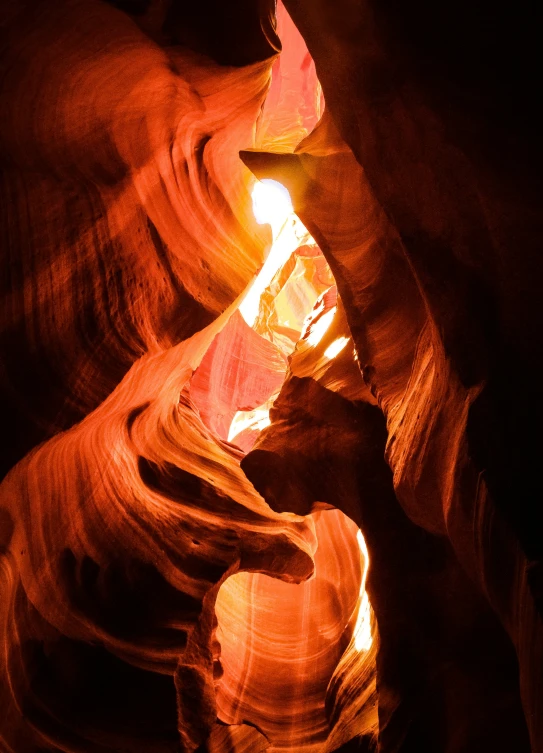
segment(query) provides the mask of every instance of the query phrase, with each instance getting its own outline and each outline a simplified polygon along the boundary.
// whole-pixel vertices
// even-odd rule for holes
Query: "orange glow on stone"
[[[324,354],[326,358],[331,359],[335,358],[345,347],[349,341],[349,338],[345,337],[339,337],[329,345]]]
[[[306,340],[309,345],[316,346],[322,339],[331,325],[336,311],[335,305],[334,307],[317,319],[315,323],[311,327],[307,336]]]
[[[299,246],[314,242],[304,225],[294,213],[291,199],[288,190],[277,181],[265,179],[261,181],[256,181],[252,193],[254,215],[259,224],[270,224],[272,231],[273,241],[268,255],[258,275],[252,284],[244,300],[240,306],[240,312],[249,326],[253,326],[258,314],[261,296],[279,269],[287,262],[291,255]]]
[[[256,180],[252,193],[253,211],[255,218],[259,224],[270,224],[275,238],[279,233],[284,224],[294,212],[292,202],[288,191],[280,182],[270,179]]]
[[[362,531],[358,530],[356,538],[360,549],[363,568],[362,577],[360,587],[360,599],[359,610],[353,636],[355,648],[359,651],[365,651],[369,650],[372,644],[371,621],[371,608],[368,595],[366,591],[366,583],[369,566],[369,555],[364,537]]]

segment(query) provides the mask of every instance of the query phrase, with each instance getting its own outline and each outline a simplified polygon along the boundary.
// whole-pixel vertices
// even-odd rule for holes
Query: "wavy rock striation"
[[[307,514],[324,503],[342,509],[363,531],[371,560],[367,587],[376,618],[379,637],[376,661],[376,686],[379,720],[379,751],[476,751],[489,744],[492,750],[529,749],[518,684],[518,667],[512,644],[487,603],[460,566],[448,538],[430,533],[410,521],[395,497],[392,474],[384,458],[387,435],[384,416],[378,407],[366,401],[347,399],[310,376],[296,376],[296,353],[291,371],[270,413],[271,426],[263,431],[252,452],[243,459],[241,466],[274,510]],[[363,687],[363,679],[370,667],[370,655],[364,665],[355,667],[344,690],[351,704],[336,710],[335,681],[328,690],[332,719],[339,717],[337,735],[344,743],[356,737],[369,750],[375,729],[371,713],[376,699]],[[337,671],[349,672],[349,657],[345,655]]]
[[[258,571],[296,583],[312,574],[315,542],[312,526],[301,520],[273,514],[254,491],[239,469],[240,455],[207,431],[183,388],[218,328],[214,326],[164,354],[138,360],[112,395],[81,424],[43,444],[15,468],[2,485],[1,510],[13,529],[2,554],[2,644],[5,661],[2,670],[2,706],[7,710],[2,732],[4,744],[17,753],[38,750],[119,750],[194,751],[205,739],[216,717],[213,680],[214,652],[214,602],[221,582],[237,570]]]
[[[541,626],[537,598],[537,536],[526,525],[538,519],[515,511],[504,490],[495,486],[507,471],[494,465],[499,456],[505,461],[510,441],[504,437],[505,425],[522,419],[505,396],[505,415],[498,411],[496,354],[506,347],[507,324],[500,334],[487,328],[498,324],[489,296],[499,297],[502,283],[495,279],[492,289],[481,253],[492,254],[492,243],[479,246],[481,224],[497,222],[492,214],[484,215],[457,193],[459,184],[473,197],[475,176],[483,170],[437,132],[427,139],[434,149],[423,155],[414,172],[426,170],[416,191],[410,189],[414,178],[406,172],[406,144],[389,141],[398,163],[389,173],[374,153],[369,155],[370,165],[363,170],[339,137],[329,115],[293,155],[242,153],[243,159],[257,175],[277,178],[290,188],[296,211],[317,241],[333,271],[343,301],[366,382],[385,415],[388,432],[379,441],[391,467],[398,500],[412,522],[432,536],[447,536],[455,553],[447,552],[449,577],[462,578],[457,561],[477,585],[478,591],[498,614],[501,627],[493,626],[508,680],[503,690],[515,695],[514,663],[504,630],[515,649],[520,669],[520,693],[534,751],[540,747]],[[268,445],[271,457],[259,456],[263,466],[273,465],[276,479],[268,489],[249,457],[243,462],[270,503],[280,509],[311,510],[311,502],[322,495],[322,479],[313,477],[308,485],[295,480],[303,477],[303,469],[285,469],[285,459],[302,440],[289,441],[281,435],[295,418],[287,418],[290,407],[319,399],[314,386],[289,380],[271,414],[272,428],[255,447],[258,454]],[[480,738],[490,740],[482,708],[473,728],[465,710],[466,737],[440,743],[438,725],[429,751],[440,745],[477,745]],[[356,105],[388,148],[388,130],[384,130],[384,112],[369,113],[364,84],[352,92]],[[316,417],[312,408],[302,420],[314,442],[315,420],[326,433],[343,411],[339,407]],[[517,711],[510,732],[499,740],[527,746]],[[364,152],[377,147],[372,140],[359,149],[350,131],[354,152],[365,167]],[[472,607],[475,620],[491,620],[484,602]],[[344,478],[347,453],[344,443],[335,474]],[[413,112],[423,118],[413,102],[410,112],[402,111],[404,133]],[[346,133],[331,91],[331,114]],[[521,224],[528,216],[519,211],[510,220]],[[495,236],[494,254],[507,254]],[[337,31],[332,27],[323,34],[327,44]],[[471,604],[467,580],[462,600]],[[478,187],[481,203],[491,199]],[[329,495],[342,496],[338,489],[329,487]],[[380,723],[385,747],[385,716]],[[344,71],[337,69],[336,80],[343,81]],[[490,467],[480,467],[485,457]]]
[[[0,494],[0,744],[8,753],[203,752],[378,750],[382,753],[539,753],[543,748],[543,520],[538,491],[540,401],[541,175],[538,26],[530,3],[377,3],[372,0],[288,0],[276,10],[270,0],[187,3],[170,0],[12,0],[0,9],[0,220],[1,232],[0,397],[4,428]],[[250,214],[252,177],[237,156],[259,177],[276,177],[289,188],[296,211],[322,250],[297,249],[263,296],[255,332],[233,311],[263,262],[271,236]],[[362,609],[357,526],[363,530],[370,561],[367,587],[375,617]],[[256,422],[226,442],[239,411],[262,411],[269,428]]]
[[[9,451],[3,456],[4,472],[39,441],[77,422],[102,402],[141,355],[166,349],[203,328],[229,305],[249,281],[261,261],[268,238],[267,228],[259,228],[252,219],[246,174],[236,152],[253,141],[254,124],[268,86],[271,60],[236,69],[221,67],[178,46],[163,49],[122,12],[97,0],[65,0],[55,5],[34,1],[32,11],[16,4],[3,42],[0,96],[6,105],[0,129],[0,158],[3,168],[2,226],[6,234],[2,271],[2,409],[12,430]]]
[[[325,706],[326,689],[352,635],[360,582],[360,554],[356,538],[356,526],[339,511],[314,514],[318,546],[315,556],[314,578],[296,587],[263,575],[244,573],[231,576],[222,586],[217,598],[216,610],[219,626],[217,637],[221,645],[221,662],[224,672],[217,689],[217,700],[220,719],[230,723],[249,722],[255,724],[270,741],[270,751],[317,753],[323,751],[329,732]]]

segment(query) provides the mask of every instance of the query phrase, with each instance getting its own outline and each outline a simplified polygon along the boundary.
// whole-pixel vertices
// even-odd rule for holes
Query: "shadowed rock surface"
[[[7,0],[0,10],[0,396],[2,442],[0,500],[0,742],[1,753],[327,753],[357,751],[400,753],[543,753],[543,512],[539,503],[542,244],[540,28],[532,2],[517,3],[344,0],[236,0],[187,3],[176,0]],[[250,204],[255,177],[276,179],[287,187],[304,229],[266,285],[252,326],[238,307],[280,237],[256,221]]]

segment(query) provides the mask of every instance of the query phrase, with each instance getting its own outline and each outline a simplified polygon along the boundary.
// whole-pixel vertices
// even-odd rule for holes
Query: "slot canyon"
[[[540,496],[543,249],[540,20],[535,0],[501,5],[484,0],[333,0],[5,0],[0,4],[1,449],[0,518],[0,753],[543,753],[543,504]]]

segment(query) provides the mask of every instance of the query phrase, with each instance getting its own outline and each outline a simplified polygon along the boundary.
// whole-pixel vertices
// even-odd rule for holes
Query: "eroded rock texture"
[[[294,510],[305,515],[317,504],[327,503],[345,512],[364,531],[371,562],[367,587],[378,625],[377,682],[380,750],[425,751],[478,751],[483,745],[492,750],[529,749],[518,684],[518,667],[513,647],[493,611],[462,570],[447,538],[429,533],[409,520],[394,494],[392,473],[384,458],[387,433],[382,410],[364,398],[363,388],[354,399],[344,399],[341,386],[331,380],[329,388],[322,385],[322,376],[297,376],[297,353],[290,364],[292,369],[270,413],[271,426],[262,433],[254,449],[242,462],[242,468],[276,511]],[[367,698],[358,694],[357,723],[367,715]]]
[[[272,751],[322,751],[329,732],[324,700],[327,687],[348,645],[353,626],[350,622],[356,610],[360,577],[360,554],[356,539],[356,525],[338,511],[317,513],[315,523],[318,545],[315,557],[315,576],[299,587],[291,587],[267,576],[242,573],[231,577],[222,587],[217,600],[218,638],[222,646],[221,659],[225,672],[218,687],[218,706],[221,719],[233,723],[246,720],[258,726],[273,743]]]
[[[402,4],[369,0],[286,0],[286,9],[267,0],[165,0],[11,0],[0,8],[1,318],[2,481],[0,499],[0,748],[8,753],[195,753],[325,753],[377,750],[381,753],[543,752],[542,519],[539,497],[541,211],[538,28],[529,2],[503,7],[480,2]],[[251,215],[252,173],[287,185],[297,213],[313,237],[294,250],[266,287],[253,325],[236,309],[271,248],[272,234]]]
[[[239,454],[207,431],[183,388],[214,333],[212,328],[162,355],[141,358],[107,400],[82,423],[42,445],[13,470],[2,485],[2,509],[13,530],[3,562],[2,628],[5,657],[2,679],[2,704],[6,712],[4,741],[13,751],[33,751],[49,743],[50,749],[117,750],[194,750],[205,738],[216,715],[213,684],[214,648],[214,601],[221,582],[239,569],[262,571],[293,583],[310,576],[315,545],[311,524],[274,516],[239,470]]]
[[[533,448],[531,427],[540,408],[537,388],[526,385],[521,399],[511,383],[507,362],[533,375],[541,348],[529,335],[537,316],[523,296],[535,296],[541,277],[535,250],[540,242],[538,148],[519,101],[533,71],[522,68],[533,51],[526,18],[509,29],[507,17],[482,9],[473,19],[468,8],[434,13],[421,3],[401,28],[386,6],[375,9],[367,2],[332,14],[321,4],[287,4],[309,43],[335,126],[329,120],[290,156],[246,154],[243,159],[259,174],[275,177],[290,188],[296,210],[318,242],[335,274],[366,381],[385,415],[388,435],[382,434],[398,500],[409,519],[427,534],[447,537],[455,553],[449,553],[459,578],[458,563],[493,609],[516,651],[520,673],[520,694],[533,750],[542,748],[540,569],[541,526],[539,513],[528,502],[536,496],[536,482],[527,467]],[[501,85],[503,65],[499,47],[512,34],[524,48]],[[322,486],[313,479],[284,509],[309,509],[310,501],[322,498]],[[297,383],[291,384],[276,409],[300,402]],[[286,480],[278,493],[260,487],[276,505],[290,485]],[[280,419],[276,434],[269,434],[272,453],[284,427]],[[446,27],[454,15],[455,44],[439,44],[452,38]],[[513,726],[510,739],[522,746],[523,731]],[[439,62],[434,72],[429,65],[429,47]],[[436,28],[430,33],[423,15],[427,10]],[[476,746],[477,733],[469,732],[465,743]],[[538,405],[529,421],[526,402]],[[504,657],[512,648],[502,634]],[[455,746],[447,737],[433,746]],[[527,144],[533,147],[534,161],[527,160]],[[314,434],[314,418],[310,419],[308,437]],[[353,153],[341,143],[339,129]],[[265,437],[256,452],[265,451]],[[485,21],[493,25],[482,34]]]
[[[262,258],[268,231],[255,225],[237,151],[253,141],[253,130],[267,85],[270,61],[239,69],[220,67],[180,46],[162,48],[137,26],[131,17],[103,2],[74,2],[14,4],[4,40],[1,97],[6,104],[0,139],[3,174],[3,247],[2,284],[3,412],[11,428],[8,454],[3,459],[5,471],[40,440],[79,421],[106,398],[135,360],[147,352],[160,351],[193,334],[214,319],[247,284]]]

